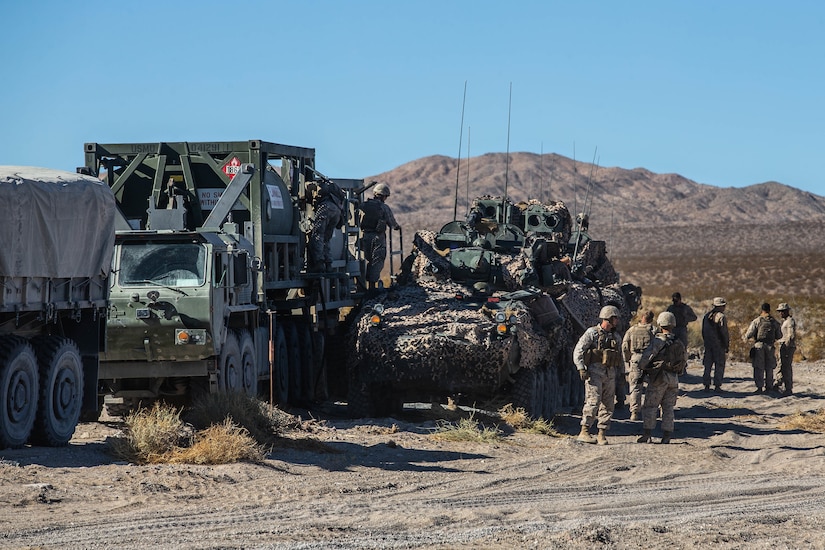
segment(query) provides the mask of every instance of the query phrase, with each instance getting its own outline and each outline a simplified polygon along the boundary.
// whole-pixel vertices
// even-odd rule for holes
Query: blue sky
[[[461,157],[478,155],[508,150],[512,151],[553,152],[601,165],[677,173],[701,183],[737,187],[773,180],[825,196],[822,154],[825,149],[825,1],[554,1],[420,0],[407,2],[354,0],[255,1],[171,0],[111,1],[5,0],[0,6],[4,29],[0,36],[0,164],[34,165],[71,170],[83,163],[82,143],[239,140],[256,139],[316,148],[317,168],[331,177],[366,177],[432,154],[458,157],[465,81],[467,85]]]

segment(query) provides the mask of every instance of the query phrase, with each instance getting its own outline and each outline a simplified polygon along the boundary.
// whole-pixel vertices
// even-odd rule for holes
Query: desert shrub
[[[791,430],[800,430],[812,432],[825,433],[825,409],[820,409],[813,413],[798,412],[790,416],[786,420],[781,426],[782,429]]]
[[[200,464],[223,464],[246,460],[254,462],[261,462],[265,455],[263,448],[253,439],[245,428],[236,425],[231,419],[227,418],[222,423],[213,425],[195,434],[194,443],[189,447],[178,447],[171,449],[165,458],[164,462],[175,463]]]
[[[277,436],[286,431],[302,427],[300,420],[258,399],[239,392],[205,394],[196,399],[184,414],[185,419],[197,429],[201,430],[223,422],[227,418],[231,418],[235,424],[246,429],[253,439],[262,444],[272,443]]]
[[[169,452],[174,449],[191,445],[194,434],[192,427],[185,424],[181,419],[179,410],[156,402],[152,407],[135,411],[126,417],[124,435],[109,440],[109,451],[113,456],[130,462],[143,463],[165,462]]]
[[[512,404],[507,404],[497,412],[503,421],[517,431],[521,432],[542,434],[560,438],[560,434],[554,428],[552,423],[542,418],[535,420],[530,417],[523,408],[514,408]]]
[[[477,442],[495,442],[500,440],[502,435],[501,431],[496,428],[489,428],[484,426],[471,416],[468,418],[462,418],[456,424],[445,420],[440,420],[436,422],[436,427],[431,434],[430,437],[436,440],[458,442],[464,441]]]

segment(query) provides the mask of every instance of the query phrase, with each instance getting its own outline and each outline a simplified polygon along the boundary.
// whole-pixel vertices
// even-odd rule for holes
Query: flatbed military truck
[[[99,391],[109,411],[117,415],[143,401],[191,397],[199,392],[241,391],[251,395],[269,396],[274,402],[296,404],[326,397],[325,345],[327,336],[334,335],[345,311],[355,305],[362,266],[358,258],[359,237],[354,217],[363,180],[334,180],[346,197],[342,226],[335,229],[330,244],[332,260],[320,274],[308,269],[306,239],[313,220],[313,192],[331,182],[315,169],[315,149],[251,140],[239,142],[171,142],[114,144],[85,143],[85,172],[106,179],[114,194],[119,211],[115,241],[106,353],[101,357]]]
[[[28,443],[58,447],[69,442],[80,418],[98,419],[97,383],[99,354],[104,348],[110,271],[114,242],[115,203],[111,190],[102,182],[94,178],[51,169],[19,166],[1,166],[0,171],[0,279],[3,288],[0,294],[0,448],[18,447]]]

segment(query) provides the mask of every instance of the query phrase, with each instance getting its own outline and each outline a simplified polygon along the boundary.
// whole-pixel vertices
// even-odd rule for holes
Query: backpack
[[[756,341],[772,344],[776,340],[776,335],[773,322],[770,317],[764,316],[766,317],[760,317],[756,329]]]

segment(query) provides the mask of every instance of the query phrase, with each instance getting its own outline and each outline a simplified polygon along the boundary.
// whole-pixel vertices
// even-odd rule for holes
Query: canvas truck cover
[[[0,166],[0,266],[0,277],[32,277],[65,278],[107,276],[110,270],[114,246],[116,203],[111,189],[103,182],[93,177],[52,169],[23,166]]]

